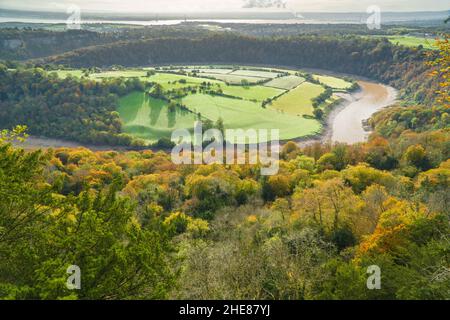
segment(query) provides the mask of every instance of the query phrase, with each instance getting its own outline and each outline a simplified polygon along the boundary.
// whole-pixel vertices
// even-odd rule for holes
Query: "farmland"
[[[226,129],[280,129],[280,139],[284,140],[318,134],[323,126],[320,120],[314,118],[314,107],[325,107],[332,102],[333,98],[326,99],[320,106],[314,106],[313,100],[325,92],[327,86],[339,91],[350,89],[352,83],[340,78],[320,75],[309,75],[300,71],[276,69],[227,66],[178,66],[116,70],[57,70],[58,77],[64,78],[70,75],[79,78],[83,77],[98,81],[117,78],[128,79],[136,78],[145,84],[145,92],[133,92],[119,99],[118,112],[123,123],[122,128],[123,132],[151,143],[162,138],[170,138],[174,129],[192,129],[196,120],[216,122],[222,120]],[[157,84],[160,88],[156,96],[154,91]],[[315,79],[314,84],[305,79]]]
[[[287,90],[290,90],[295,88],[304,82],[305,80],[304,78],[293,75],[288,76],[276,78],[266,83],[265,86],[270,87]]]
[[[231,129],[280,129],[280,139],[285,140],[313,134],[319,131],[321,126],[315,119],[306,119],[299,117],[294,117],[274,110],[261,108],[260,104],[250,101],[232,99],[224,97],[218,97],[200,94],[190,95],[183,99],[183,103],[190,109],[199,113],[204,117],[213,121],[217,121],[220,118],[224,119],[226,126]]]
[[[167,102],[149,97],[146,97],[144,93],[136,92],[127,96],[120,100],[120,105],[118,111],[124,123],[124,131],[136,137],[146,140],[155,141],[162,137],[170,137],[172,131],[179,128],[191,128],[197,118],[193,113],[181,110],[176,110],[176,112],[169,112],[168,106]]]
[[[333,77],[329,76],[320,75],[316,75],[313,77],[321,83],[334,89],[341,90],[347,90],[351,88],[352,87],[352,83],[340,78]]]
[[[431,38],[420,37],[408,36],[389,36],[387,37],[391,43],[405,46],[414,47],[422,46],[426,49],[436,49],[435,43],[435,39]]]
[[[436,42],[434,38],[405,35],[391,35],[387,36],[373,36],[371,37],[386,38],[394,45],[399,45],[409,47],[417,47],[421,46],[425,49],[432,50],[436,50],[437,48],[436,44],[434,43]]]
[[[320,85],[309,83],[310,82],[305,82],[300,85],[273,102],[273,104],[269,107],[275,110],[283,112],[287,114],[296,116],[305,115],[313,115],[313,110],[312,99],[320,94],[326,90]]]
[[[275,97],[285,92],[285,90],[274,88],[263,86],[227,86],[223,88],[223,92],[228,95],[239,97],[241,97],[245,99],[252,100],[262,101],[266,99]]]

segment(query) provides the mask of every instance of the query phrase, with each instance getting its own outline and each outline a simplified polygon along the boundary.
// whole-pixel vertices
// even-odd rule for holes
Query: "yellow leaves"
[[[107,163],[102,166],[102,170],[103,170],[111,174],[116,173],[120,173],[122,170],[122,168],[113,162],[112,161]]]
[[[349,187],[345,186],[341,179],[330,179],[332,180],[321,181],[319,180],[315,182],[315,187],[304,189],[298,189],[293,196],[293,207],[295,211],[300,217],[318,224],[324,228],[331,229],[338,227],[342,223],[348,223],[351,216],[356,214],[355,210],[359,210],[358,198]]]
[[[164,211],[162,207],[159,205],[155,203],[151,203],[146,206],[146,210],[156,217],[160,216],[163,212]]]
[[[339,178],[341,175],[342,174],[338,171],[334,170],[326,170],[320,174],[320,180],[329,180]]]
[[[320,157],[317,162],[318,167],[322,170],[331,170],[335,169],[337,162],[338,161],[336,155],[333,153],[326,153]]]
[[[246,220],[247,220],[247,222],[251,223],[255,223],[259,220],[258,219],[256,215],[252,215],[248,216]]]
[[[136,198],[138,194],[142,190],[146,190],[152,188],[156,190],[165,183],[163,177],[158,174],[151,174],[149,175],[145,175],[139,176],[129,182],[123,190],[123,194],[127,195],[132,198]]]
[[[447,34],[444,39],[437,39],[436,44],[439,49],[439,58],[435,58],[435,60],[429,62],[429,65],[437,68],[431,72],[431,76],[439,79],[439,86],[445,90],[440,90],[436,93],[440,96],[438,100],[441,103],[445,105],[450,105],[450,83],[446,80],[450,78],[450,46]]]
[[[345,180],[350,184],[355,192],[359,193],[365,190],[369,186],[373,184],[377,184],[382,185],[386,187],[393,187],[396,182],[395,178],[388,172],[379,170],[372,168],[365,164],[358,164],[360,165],[350,167],[342,171],[342,175]]]
[[[199,237],[204,236],[209,232],[209,225],[207,221],[200,219],[196,219],[189,216],[184,213],[180,212],[175,212],[170,215],[164,220],[163,224],[169,231],[172,235],[176,235],[181,234],[187,232],[191,235],[195,237]]]
[[[299,212],[293,212],[289,217],[289,224],[291,224],[291,225],[296,223],[300,220],[301,216]]]
[[[110,177],[110,173],[102,170],[95,169],[91,169],[89,173],[91,177],[89,177],[93,180],[98,182],[103,181]]]
[[[255,181],[250,179],[244,179],[239,182],[237,188],[238,189],[237,192],[247,196],[251,196],[257,194],[260,189],[260,188],[259,184]]]
[[[55,218],[59,217],[62,212],[62,210],[58,208],[54,209],[50,211],[50,216],[54,218]],[[47,209],[51,209],[49,208],[47,207]],[[45,211],[45,208],[44,209]]]
[[[94,153],[90,150],[85,148],[78,148],[76,149],[70,149],[69,155],[68,162],[73,164],[80,165],[84,163],[89,163],[91,157],[94,157]]]
[[[209,193],[211,187],[213,186],[212,182],[212,178],[200,175],[190,175],[186,181],[186,194],[189,196],[200,198]]]
[[[441,163],[440,168],[449,169],[450,169],[450,159],[446,160],[445,162]]]
[[[253,187],[249,184],[241,185],[241,181],[237,173],[229,170],[225,170],[223,166],[211,165],[213,166],[202,166],[192,174],[187,177],[185,187],[185,191],[186,195],[200,200],[205,199],[210,199],[218,194],[229,197],[235,194],[239,191],[239,187]]]
[[[449,187],[450,185],[450,159],[441,164],[439,168],[434,169],[424,172],[420,173],[418,181],[419,186],[423,186],[434,187],[438,186]]]
[[[50,161],[51,164],[59,169],[62,169],[63,167],[63,165],[60,159],[58,158],[52,158]]]
[[[72,223],[75,223],[77,220],[76,216],[74,216],[76,215],[72,213],[67,215],[67,220]]]
[[[138,219],[134,214],[133,216],[131,216],[129,223],[129,227],[139,230],[141,229],[141,224]]]
[[[207,221],[206,220],[198,219],[193,219],[188,222],[187,228],[187,232],[190,234],[195,237],[201,237],[206,235],[209,231],[209,225]]]
[[[53,186],[49,183],[45,182],[38,182],[37,184],[36,182],[36,187],[39,189],[49,189]]]
[[[306,170],[310,172],[313,172],[315,168],[315,162],[314,158],[305,156],[299,156],[293,160],[292,160],[289,162],[295,165],[295,168]]]
[[[411,219],[409,207],[409,203],[404,202],[392,197],[390,197],[382,204],[387,210],[381,214],[378,224],[378,227],[382,229],[387,229],[392,228],[398,225],[411,222]]]
[[[19,141],[20,142],[25,142],[28,137],[27,133],[26,135],[27,126],[23,126],[19,125],[17,126],[11,130],[1,130],[0,133],[0,144],[6,142],[11,142],[15,140]]]
[[[269,184],[276,197],[283,197],[290,194],[291,192],[291,185],[290,181],[288,177],[283,175],[276,175],[274,176],[270,176],[268,180],[268,184]]]

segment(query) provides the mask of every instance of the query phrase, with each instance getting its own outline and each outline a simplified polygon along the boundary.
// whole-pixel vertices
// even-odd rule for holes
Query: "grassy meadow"
[[[278,96],[284,93],[286,90],[274,88],[263,86],[225,86],[221,88],[223,89],[224,94],[244,98],[242,99],[261,101]]]
[[[352,83],[347,81],[343,79],[330,76],[318,75],[314,75],[314,78],[320,82],[321,83],[334,89],[341,90],[346,90],[351,88],[352,87]]]
[[[372,36],[374,37],[378,37],[387,38],[392,44],[405,46],[410,47],[414,47],[423,46],[423,48],[430,50],[436,50],[437,48],[435,44],[435,39],[426,37],[413,36],[405,35],[393,35],[391,36]]]
[[[303,83],[274,101],[269,107],[270,108],[290,115],[297,116],[305,115],[312,116],[313,114],[313,105],[311,100],[326,90],[322,86],[307,82]]]
[[[113,78],[138,78],[142,81],[160,84],[164,92],[185,88],[192,88],[180,98],[176,98],[174,102],[183,105],[185,109],[177,107],[173,110],[169,108],[169,102],[151,97],[143,92],[134,92],[120,99],[118,111],[123,123],[123,131],[136,137],[152,142],[164,137],[170,138],[174,129],[192,129],[197,119],[216,121],[222,119],[226,128],[235,129],[280,129],[280,139],[285,140],[316,134],[321,130],[321,122],[313,118],[313,99],[325,91],[325,86],[329,86],[336,90],[345,90],[351,87],[351,83],[339,78],[320,75],[313,75],[321,84],[310,83],[305,78],[298,76],[294,70],[269,69],[229,66],[211,66],[205,67],[187,66],[181,67],[128,69],[88,73],[87,78],[98,81]],[[70,75],[79,78],[87,75],[81,70],[57,70],[58,77],[64,78]],[[209,84],[207,89],[218,93],[213,94],[205,90],[205,82]],[[326,107],[334,100],[330,98],[321,108]],[[264,107],[263,102],[270,100]],[[151,69],[154,74],[147,74]]]
[[[178,129],[184,128],[191,129],[198,116],[188,111],[184,111],[179,109],[174,112],[169,112],[168,103],[165,101],[148,97],[142,92],[134,92],[120,99],[118,111],[121,118],[124,124],[123,128],[124,132],[148,141],[155,141],[163,137],[170,138],[172,131]]]
[[[266,87],[278,88],[279,89],[290,90],[295,88],[304,82],[306,82],[304,78],[293,75],[288,76],[276,78],[270,81],[265,84]]]
[[[320,123],[313,119],[306,119],[302,117],[295,117],[272,109],[262,108],[260,104],[251,101],[243,100],[239,100],[223,97],[212,96],[203,94],[194,94],[184,98],[182,102],[192,111],[201,114],[201,116],[216,122],[220,118],[224,119],[225,127],[229,129],[280,129],[280,139],[285,140],[313,134],[320,131],[321,127]]]

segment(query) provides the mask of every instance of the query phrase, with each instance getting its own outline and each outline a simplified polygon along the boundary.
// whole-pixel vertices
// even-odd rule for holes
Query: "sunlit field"
[[[260,128],[280,130],[280,138],[284,140],[314,135],[320,132],[322,125],[313,115],[313,99],[325,91],[325,87],[329,86],[337,90],[348,90],[353,84],[345,80],[333,76],[312,75],[321,84],[309,83],[298,71],[277,69],[230,66],[179,66],[175,67],[142,68],[95,72],[87,70],[60,70],[56,72],[62,79],[70,75],[78,78],[83,77],[98,81],[117,78],[128,79],[136,78],[150,85],[159,84],[164,91],[182,94],[173,101],[185,107],[183,109],[168,110],[169,103],[161,99],[149,97],[146,93],[133,92],[121,98],[118,111],[123,122],[123,132],[150,142],[170,137],[173,130],[183,128],[192,129],[196,119],[215,121],[222,119],[226,128],[240,129]],[[329,98],[319,107],[323,108],[335,100]]]

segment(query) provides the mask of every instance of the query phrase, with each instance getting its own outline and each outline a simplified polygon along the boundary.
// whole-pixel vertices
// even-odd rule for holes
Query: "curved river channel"
[[[329,123],[329,131],[328,138],[333,142],[339,142],[351,144],[366,141],[370,133],[364,129],[363,122],[368,119],[376,112],[395,103],[397,98],[397,90],[389,86],[367,81],[358,81],[361,90],[352,94],[343,94],[339,96],[344,99],[343,107],[339,108],[330,116]]]

